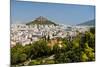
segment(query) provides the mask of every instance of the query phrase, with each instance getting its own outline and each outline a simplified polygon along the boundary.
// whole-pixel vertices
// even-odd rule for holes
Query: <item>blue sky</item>
[[[85,5],[81,5],[65,4],[61,4],[47,3],[31,2],[23,2],[11,0],[11,23],[26,23],[30,21],[35,19],[36,18],[40,16],[43,16],[49,19],[50,20],[51,20],[57,23],[64,24],[68,24],[72,25],[81,23],[86,21],[91,20],[95,18],[95,6]]]

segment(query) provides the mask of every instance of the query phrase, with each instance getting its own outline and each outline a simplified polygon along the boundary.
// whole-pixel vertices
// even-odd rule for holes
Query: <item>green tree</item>
[[[44,40],[40,40],[32,44],[32,51],[33,55],[32,53],[33,58],[45,56],[50,54],[51,50],[47,45],[47,42]]]
[[[84,62],[88,61],[89,58],[88,57],[86,54],[87,53],[82,52],[81,55],[80,60]]]
[[[24,62],[27,58],[27,55],[23,53],[24,54],[20,54],[18,59],[19,59],[20,62]]]
[[[85,46],[84,51],[88,57],[89,59],[87,60],[91,61],[94,61],[95,59],[94,49],[88,46],[88,43],[85,43]]]
[[[12,53],[11,56],[11,64],[17,64],[19,60],[17,59],[19,59],[18,56],[20,54],[16,53]]]
[[[16,43],[16,46],[12,48],[11,49],[11,64],[17,64],[26,60],[27,59],[27,55],[24,53],[24,49],[22,45],[18,43],[17,45]]]
[[[95,34],[95,27],[91,27],[90,30],[91,33]]]

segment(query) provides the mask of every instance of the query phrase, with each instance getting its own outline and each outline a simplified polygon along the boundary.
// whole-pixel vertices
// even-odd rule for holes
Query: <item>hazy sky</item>
[[[51,20],[57,23],[65,24],[69,24],[73,25],[74,24],[78,24],[86,21],[91,20],[95,18],[95,6],[83,5],[85,6],[81,5],[65,4],[56,4],[46,3],[30,2],[23,2],[11,0],[11,23],[25,23],[35,19],[36,18],[40,16],[43,16],[49,19],[50,20]]]

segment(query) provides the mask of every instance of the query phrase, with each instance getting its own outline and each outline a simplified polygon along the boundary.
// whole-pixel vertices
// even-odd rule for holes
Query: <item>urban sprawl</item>
[[[90,26],[77,26],[63,25],[58,25],[56,26],[52,24],[53,25],[35,25],[37,24],[33,25],[19,24],[11,24],[11,47],[13,47],[17,44],[15,43],[21,43],[22,45],[23,46],[24,46],[28,44],[32,43],[39,40],[41,38],[45,36],[47,39],[49,35],[50,40],[51,39],[59,37],[64,38],[70,36],[70,37],[74,37],[79,33],[77,32],[83,33],[84,33],[84,32],[89,30]]]

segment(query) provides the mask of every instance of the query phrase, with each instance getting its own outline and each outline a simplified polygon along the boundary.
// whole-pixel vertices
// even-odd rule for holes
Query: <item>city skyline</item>
[[[47,18],[48,18],[48,19],[60,24],[68,24],[73,25],[77,24],[90,20],[95,19],[95,6],[86,5],[82,5],[66,4],[58,4],[54,3],[56,4],[51,3],[47,3],[33,2],[23,2],[12,0],[11,1],[11,19],[12,17],[11,22],[12,24],[21,23],[26,23],[31,21],[32,20],[36,20],[34,19],[40,16],[43,16]],[[68,9],[65,9],[66,8]]]

